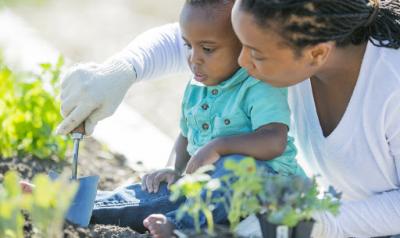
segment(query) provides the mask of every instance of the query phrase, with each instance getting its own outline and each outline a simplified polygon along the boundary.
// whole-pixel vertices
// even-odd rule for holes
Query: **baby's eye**
[[[211,53],[215,50],[213,48],[203,47],[203,51],[206,53]]]
[[[184,46],[189,49],[193,48],[192,47],[190,44],[186,43],[184,43]]]

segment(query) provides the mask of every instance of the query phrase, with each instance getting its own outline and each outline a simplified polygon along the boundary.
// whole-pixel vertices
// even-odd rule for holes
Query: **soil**
[[[81,175],[100,175],[100,180],[98,189],[105,190],[111,190],[124,183],[139,181],[141,171],[135,171],[129,168],[124,157],[110,152],[103,148],[101,144],[90,138],[86,138],[79,151],[79,169],[78,173]],[[21,179],[29,180],[39,173],[47,173],[51,170],[60,172],[64,170],[70,170],[71,155],[69,153],[63,162],[56,162],[58,158],[46,159],[40,159],[30,156],[19,158],[18,157],[7,159],[0,157],[0,184],[3,180],[3,176],[7,171],[12,170],[19,172]],[[72,238],[79,237],[100,237],[105,238],[110,237],[119,237],[123,238],[128,237],[151,237],[147,234],[140,234],[127,227],[122,227],[107,225],[91,225],[87,228],[81,228],[67,222],[64,223],[64,237]],[[28,238],[33,237],[33,233],[32,226],[27,215],[26,216],[27,220],[24,227],[25,232],[24,236]]]

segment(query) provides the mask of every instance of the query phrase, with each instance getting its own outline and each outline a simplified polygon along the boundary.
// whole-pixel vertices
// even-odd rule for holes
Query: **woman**
[[[335,217],[325,214],[314,214],[317,222],[313,232],[314,237],[368,237],[400,234],[400,51],[400,5],[399,1],[333,0],[328,1],[314,0],[237,0],[232,15],[233,26],[243,46],[239,63],[254,76],[275,86],[290,86],[291,107],[294,118],[293,132],[303,152],[305,161],[315,174],[321,174],[322,185],[332,185],[343,193],[343,202],[339,216]],[[184,69],[185,62],[183,42],[177,25],[169,25],[145,33],[119,54],[104,64],[95,66],[81,65],[71,70],[64,80],[63,97],[63,114],[67,116],[59,129],[59,133],[66,133],[87,117],[91,131],[96,122],[113,112],[132,82]],[[77,95],[81,96],[84,89],[90,92],[84,94],[83,104],[79,102]],[[105,95],[110,89],[114,93]]]
[[[343,203],[339,216],[335,217],[325,214],[319,214],[315,217],[323,224],[314,233],[315,237],[358,237],[400,234],[400,69],[400,50],[394,50],[400,47],[400,5],[398,1],[367,2],[362,0],[348,1],[337,0],[331,1],[243,0],[237,1],[233,11],[232,20],[235,31],[242,43],[243,47],[239,63],[248,70],[251,75],[275,86],[291,86],[291,107],[294,117],[295,133],[307,163],[314,173],[322,175],[322,183],[326,185],[330,184],[343,193]]]

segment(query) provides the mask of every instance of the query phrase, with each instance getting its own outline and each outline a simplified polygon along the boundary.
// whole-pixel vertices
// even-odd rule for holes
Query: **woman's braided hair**
[[[242,0],[240,4],[240,9],[253,15],[258,25],[264,27],[270,23],[277,22],[280,28],[279,32],[289,44],[298,49],[307,46],[329,41],[335,41],[338,46],[345,46],[351,44],[357,45],[370,40],[374,45],[379,46],[398,49],[400,46],[400,0]]]

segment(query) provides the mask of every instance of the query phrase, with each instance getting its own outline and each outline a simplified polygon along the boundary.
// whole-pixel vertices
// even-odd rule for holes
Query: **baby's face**
[[[208,86],[216,85],[226,80],[238,70],[239,66],[237,61],[241,50],[241,44],[233,30],[230,19],[230,14],[232,5],[218,6],[215,8],[208,6],[202,7],[185,4],[182,10],[180,18],[180,25],[183,39],[188,49],[188,63],[194,75],[194,79]]]

